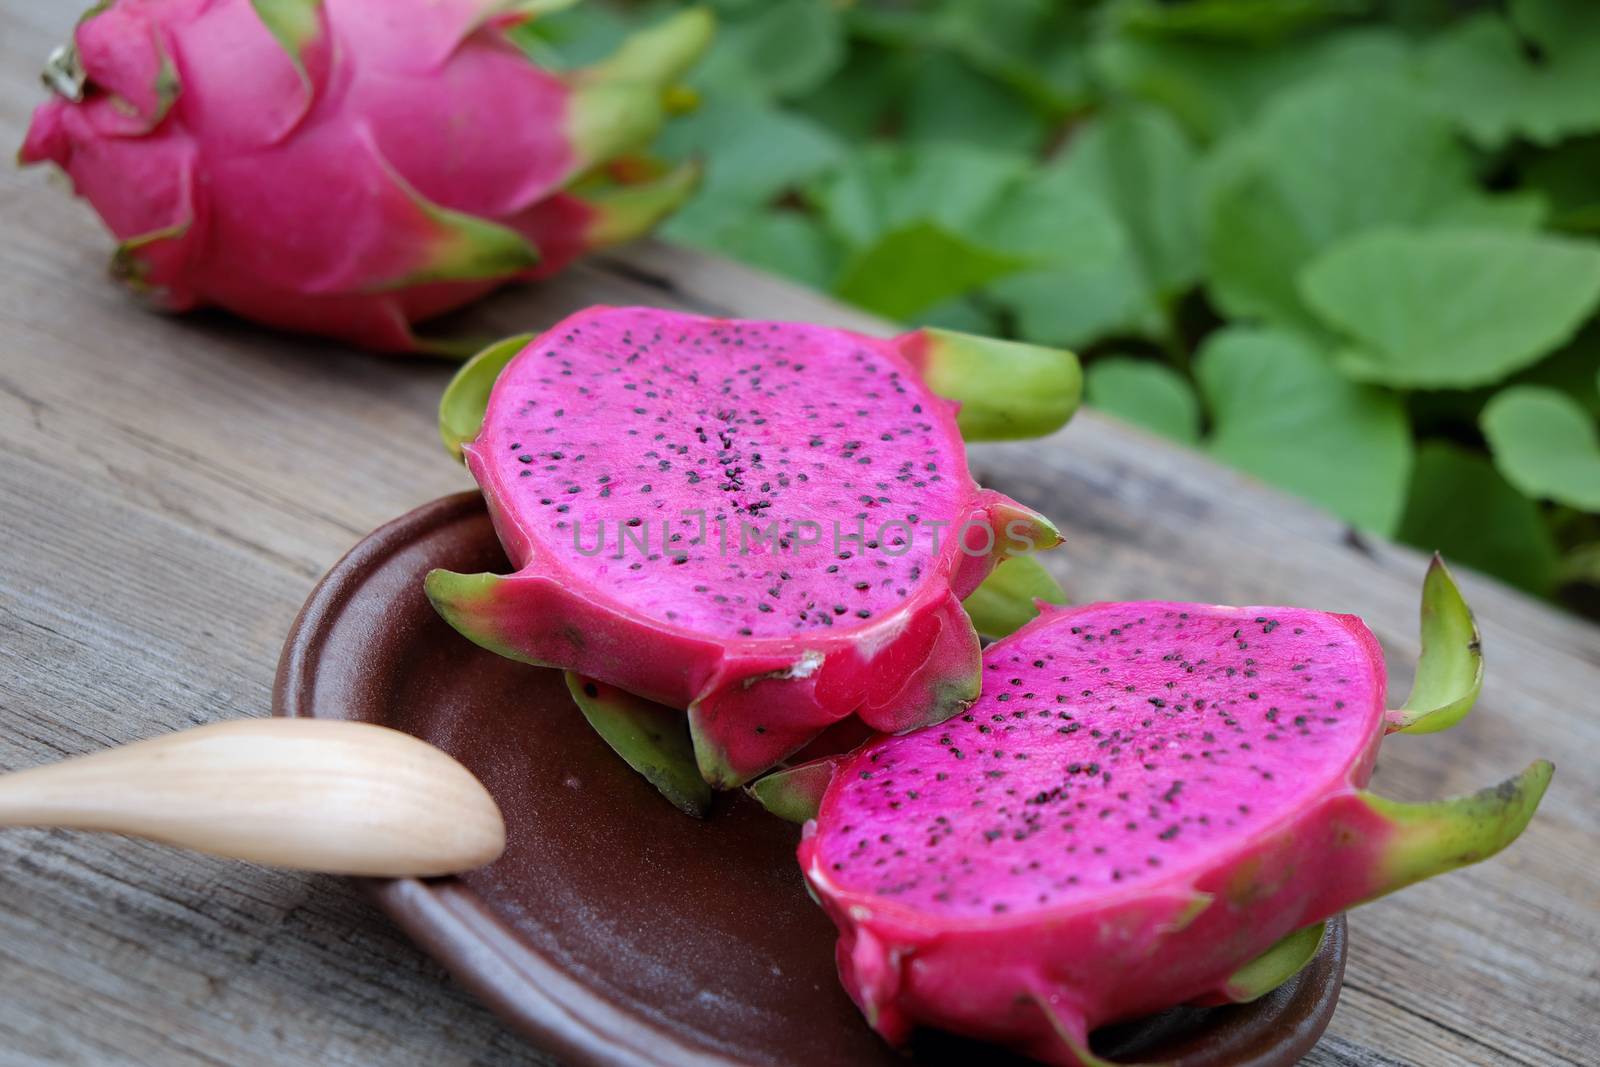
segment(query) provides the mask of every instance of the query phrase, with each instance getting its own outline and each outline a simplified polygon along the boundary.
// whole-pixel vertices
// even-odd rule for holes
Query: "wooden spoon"
[[[266,718],[219,723],[0,776],[0,826],[62,827],[129,834],[230,858],[339,874],[396,877],[444,875],[485,865],[504,852],[506,830],[498,807],[478,779],[449,755],[410,735],[372,724],[329,720]]]

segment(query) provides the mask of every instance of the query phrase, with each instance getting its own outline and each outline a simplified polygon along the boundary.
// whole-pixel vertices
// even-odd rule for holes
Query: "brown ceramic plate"
[[[866,1025],[837,980],[833,959],[834,929],[805,893],[793,855],[798,829],[768,816],[741,794],[724,795],[705,822],[682,816],[606,747],[572,706],[560,674],[503,660],[464,641],[434,614],[422,593],[422,576],[433,566],[479,572],[507,567],[478,494],[466,492],[425,506],[369,535],[323,579],[303,609],[286,642],[274,694],[277,715],[369,720],[410,732],[448,751],[476,773],[499,802],[509,829],[509,849],[496,863],[458,878],[371,882],[377,900],[410,935],[521,1032],[562,1060],[575,1065],[828,1065],[1000,1062],[990,1050],[929,1032],[906,1057],[886,1047]],[[1207,1009],[1182,1008],[1096,1035],[1095,1048],[1116,1059],[1165,1061],[1186,1066],[1292,1064],[1318,1040],[1337,1002],[1345,955],[1343,918],[1333,923],[1316,960],[1287,985],[1252,1005]]]

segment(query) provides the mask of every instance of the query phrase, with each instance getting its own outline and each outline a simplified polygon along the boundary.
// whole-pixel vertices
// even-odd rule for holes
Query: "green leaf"
[[[1559,237],[1486,230],[1442,229],[1416,232],[1384,230],[1359,235],[1330,248],[1300,276],[1300,291],[1322,320],[1354,341],[1339,357],[1339,366],[1357,378],[1402,387],[1464,387],[1487,383],[1529,365],[1570,339],[1600,301],[1600,247]]]
[[[1193,189],[1198,178],[1195,154],[1181,128],[1165,113],[1145,106],[1120,109],[1082,129],[1075,137],[1064,168],[1097,191],[1123,224],[1153,297],[1166,300],[1199,281],[1203,260]]]
[[[1600,381],[1595,373],[1600,367],[1600,317],[1589,321],[1572,342],[1527,370],[1516,375],[1508,384],[1531,384],[1555,388],[1580,405],[1595,419],[1600,419]]]
[[[1188,380],[1176,371],[1160,363],[1126,357],[1100,358],[1090,365],[1086,373],[1087,400],[1090,406],[1156,433],[1186,444],[1198,443],[1200,431],[1199,403]]]
[[[1553,584],[1559,560],[1558,548],[1536,505],[1506,482],[1487,459],[1456,445],[1440,441],[1428,441],[1418,448],[1408,499],[1398,532],[1401,539],[1426,550],[1433,550],[1538,595],[1548,594]]]
[[[1002,280],[989,289],[994,300],[1014,314],[1022,337],[1037,343],[1082,346],[1104,337],[1121,334],[1160,338],[1168,329],[1163,309],[1156,304],[1145,281],[1131,235],[1086,176],[1053,166],[1013,191],[985,222],[988,239],[997,249],[1031,258],[1044,265]]]
[[[1499,148],[1517,136],[1548,146],[1569,135],[1600,130],[1600,21],[1590,0],[1518,0],[1510,5],[1510,21],[1487,12],[1449,27],[1424,48],[1419,66],[1425,92],[1441,112],[1450,115],[1476,142],[1487,148]]]
[[[754,82],[778,97],[801,95],[824,83],[843,63],[844,41],[837,5],[820,0],[773,0],[754,7],[753,15],[728,22],[721,34],[719,50],[735,57]]]
[[[984,0],[945,0],[928,10],[908,5],[898,9],[882,5],[846,4],[851,32],[857,36],[898,50],[917,63],[936,53],[947,52],[1020,95],[1042,111],[1062,115],[1084,105],[1089,88],[1084,54],[1092,12],[1078,5],[1042,0],[1022,0],[1000,4]]]
[[[1557,390],[1524,384],[1502,390],[1486,406],[1479,420],[1498,469],[1508,482],[1529,496],[1548,499],[1584,510],[1600,513],[1600,430],[1582,406]]]
[[[1533,231],[1542,227],[1549,212],[1549,205],[1544,195],[1537,190],[1523,189],[1500,194],[1473,196],[1455,203],[1438,216],[1437,222],[1463,227]]]
[[[1401,513],[1412,454],[1409,427],[1400,402],[1390,394],[1344,380],[1309,342],[1286,331],[1233,327],[1211,334],[1196,358],[1195,373],[1215,426],[1206,448],[1218,458],[1316,502],[1358,526],[1387,534],[1394,530]]]
[[[1557,594],[1563,604],[1579,614],[1591,618],[1600,617],[1600,540],[1575,546],[1563,559],[1558,577]]]
[[[750,99],[723,98],[706,102],[698,111],[669,123],[658,140],[658,150],[670,159],[702,157],[708,161],[701,195],[680,214],[711,221],[698,232],[717,229],[725,222],[729,204],[755,207],[801,185],[843,159],[843,146],[833,135],[809,119]]]
[[[905,319],[936,304],[971,291],[1029,264],[1026,259],[992,252],[935,223],[922,220],[887,233],[855,256],[846,266],[834,289],[837,295],[868,310],[893,319]]]
[[[1267,104],[1283,96],[1291,87],[1349,74],[1363,78],[1397,76],[1409,61],[1409,46],[1404,36],[1390,28],[1363,27],[1286,41],[1269,49],[1232,42],[1160,38],[1126,32],[1107,34],[1095,48],[1092,63],[1104,81],[1119,93],[1159,104],[1176,117],[1194,137],[1206,143],[1247,126]]]
[[[911,317],[909,324],[920,327],[931,327],[983,336],[996,337],[1004,333],[997,312],[976,296],[965,296],[946,301],[929,308]]]
[[[513,42],[542,66],[551,69],[574,69],[595,63],[614,53],[626,38],[632,27],[629,22],[607,7],[593,4],[580,4],[573,8],[524,22],[511,28],[508,35]]]
[[[1049,130],[1045,117],[1014,91],[973,69],[972,65],[949,53],[935,52],[915,65],[905,98],[904,135],[912,141],[957,141],[999,151],[1033,153],[1041,147]]]
[[[1107,16],[1123,28],[1147,34],[1229,41],[1268,43],[1330,20],[1369,13],[1374,5],[1370,0],[1189,0],[1183,3],[1160,2],[1156,0],[1119,0],[1108,5]]]
[[[1524,176],[1527,183],[1542,194],[1550,205],[1554,227],[1589,233],[1600,232],[1600,181],[1595,180],[1600,171],[1600,135],[1563,143],[1555,149],[1536,155],[1528,162]]]
[[[671,220],[662,230],[662,236],[736,258],[752,266],[780,274],[820,289],[829,288],[839,272],[844,257],[841,249],[813,218],[795,211],[757,209],[745,212],[726,210],[698,212]]]
[[[1037,601],[1060,605],[1068,601],[1058,582],[1031,554],[1007,558],[962,603],[979,635],[993,640],[1008,636],[1038,615]]]
[[[1474,141],[1486,148],[1497,148],[1519,135],[1540,144],[1551,144],[1569,133],[1593,129],[1600,124],[1600,72],[1553,62],[1535,62],[1526,55],[1524,44],[1506,21],[1487,12],[1450,28],[1429,44],[1421,57],[1421,79],[1433,104],[1457,122]]]
[[[1590,54],[1600,42],[1600,7],[1587,0],[1511,0],[1510,5],[1512,21],[1522,33],[1552,57],[1565,58]]]
[[[1510,0],[1511,18],[1518,31],[1538,48],[1551,77],[1570,95],[1574,121],[1567,132],[1589,132],[1600,129],[1600,100],[1595,96],[1600,90],[1600,7],[1588,0]]]
[[[1000,202],[981,226],[987,242],[1000,249],[1032,258],[1041,266],[1011,278],[992,289],[995,300],[1015,313],[1022,336],[1042,343],[1082,345],[1113,335],[1140,336],[1163,342],[1173,334],[1168,308],[1175,297],[1198,281],[1201,257],[1191,186],[1196,168],[1193,153],[1180,129],[1160,111],[1132,106],[1083,127],[1065,160],[1036,174]]]
[[[842,67],[831,77],[810,93],[789,102],[791,108],[842,138],[861,145],[869,142],[896,118],[897,110],[907,97],[912,70],[903,57],[865,42],[857,42],[849,51]]]
[[[853,248],[866,248],[886,233],[919,222],[929,222],[975,243],[993,247],[985,220],[1004,202],[1028,169],[1023,158],[960,145],[942,144],[864,150],[848,159],[836,173],[813,185],[810,193],[828,227]]]
[[[1211,166],[1211,180],[1204,188],[1204,219],[1208,265],[1207,288],[1213,304],[1225,315],[1242,320],[1266,320],[1316,333],[1316,322],[1303,307],[1294,285],[1294,271],[1313,256],[1320,238],[1307,232],[1309,225],[1281,185],[1240,148],[1234,157],[1215,157]]]
[[[1218,307],[1234,318],[1263,318],[1307,329],[1315,329],[1294,287],[1300,268],[1333,241],[1379,225],[1419,223],[1446,215],[1460,203],[1480,198],[1466,154],[1447,121],[1416,100],[1414,93],[1392,82],[1336,80],[1294,90],[1269,109],[1249,135],[1227,145],[1210,167],[1204,197],[1211,293]]]
[[[958,145],[868,149],[855,155],[841,169],[811,187],[810,195],[829,231],[854,252],[834,288],[838,295],[886,315],[903,318],[958,296],[1030,264],[1030,257],[999,245],[985,220],[1006,198],[1027,167],[1023,159]]]

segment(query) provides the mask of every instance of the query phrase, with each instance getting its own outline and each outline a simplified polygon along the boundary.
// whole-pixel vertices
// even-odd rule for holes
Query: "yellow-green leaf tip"
[[[898,338],[902,350],[920,370],[932,391],[959,403],[957,422],[965,439],[972,441],[1020,439],[1048,435],[1066,423],[1081,402],[1083,377],[1077,357],[1069,351],[1011,341],[1004,341],[935,328],[927,328]]]
[[[1468,714],[1481,690],[1484,671],[1480,635],[1472,613],[1443,560],[1435,554],[1425,577],[1421,606],[1421,650],[1412,692],[1401,709],[1388,713],[1388,732],[1433,733],[1453,726]]]
[[[493,385],[504,368],[532,339],[533,334],[520,334],[500,341],[480,351],[457,371],[441,397],[438,414],[438,424],[441,441],[453,457],[459,460],[463,457],[463,445],[473,440],[480,430]]]

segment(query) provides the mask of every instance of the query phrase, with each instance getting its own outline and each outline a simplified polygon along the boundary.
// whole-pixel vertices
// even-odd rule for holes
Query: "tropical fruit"
[[[696,183],[694,167],[665,170],[635,158],[664,119],[664,94],[710,42],[711,18],[703,9],[687,10],[627,41],[607,62],[566,74],[540,68],[506,37],[510,26],[565,3],[535,0],[114,0],[90,10],[46,73],[58,96],[38,108],[18,158],[24,163],[54,161],[120,240],[112,271],[160,308],[176,311],[213,304],[269,325],[339,337],[373,349],[404,351],[449,345],[418,340],[410,324],[467,303],[508,280],[549,276],[583,252],[643,233],[687,197]]]
[[[844,983],[875,1029],[898,1043],[918,1024],[945,1028],[1004,1044],[1052,1064],[1094,1063],[1088,1036],[1095,1027],[1184,1003],[1250,1000],[1276,986],[1311,958],[1329,916],[1426,877],[1486,858],[1513,840],[1531,818],[1553,770],[1542,760],[1505,783],[1453,801],[1406,805],[1364,791],[1385,732],[1443,729],[1467,713],[1481,683],[1481,658],[1470,612],[1437,559],[1424,586],[1422,663],[1406,709],[1386,711],[1385,667],[1377,641],[1356,617],[1292,608],[1145,602],[1054,608],[985,651],[983,696],[951,721],[767,777],[752,789],[775,812],[807,821],[799,853],[805,879],[841,931],[836,954]]]
[[[705,781],[728,788],[769,768],[851,713],[886,733],[940,721],[969,704],[979,692],[979,640],[961,603],[1004,558],[1057,544],[1060,535],[1046,518],[972,481],[958,424],[985,435],[1041,432],[1063,423],[1078,398],[1078,366],[1067,353],[928,330],[887,340],[806,324],[725,320],[644,308],[593,308],[570,317],[535,339],[515,338],[487,351],[462,370],[440,409],[445,443],[462,453],[484,493],[515,574],[432,573],[426,587],[437,609],[467,637],[504,655],[569,670],[606,688],[604,707],[586,708],[599,725],[632,700],[686,711],[694,752]],[[927,381],[938,381],[960,406],[936,394]],[[1027,401],[1007,407],[1008,388]]]

